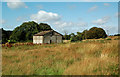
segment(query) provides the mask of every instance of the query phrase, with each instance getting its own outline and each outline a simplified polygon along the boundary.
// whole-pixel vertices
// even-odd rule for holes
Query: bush
[[[8,40],[9,43],[15,43],[17,41],[13,40]]]
[[[77,38],[76,37],[72,37],[71,36],[70,41],[73,42],[77,41]]]
[[[106,40],[111,40],[111,38],[107,38]]]

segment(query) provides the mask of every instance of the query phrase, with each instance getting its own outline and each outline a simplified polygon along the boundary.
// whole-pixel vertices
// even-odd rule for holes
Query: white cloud
[[[111,34],[117,34],[118,32],[118,26],[113,25],[115,26],[111,25],[100,25],[102,26],[98,26],[102,28],[106,31],[106,33],[110,35]]]
[[[30,19],[40,23],[41,22],[50,22],[59,21],[61,18],[61,16],[56,13],[48,12],[40,10],[37,14],[32,14],[30,17]]]
[[[95,6],[92,7],[88,9],[88,12],[96,11],[95,10],[99,7],[95,5]]]
[[[62,28],[69,27],[85,27],[89,25],[85,22],[75,22],[77,23],[73,22],[67,22],[63,21],[59,21],[52,24],[57,25],[59,25],[57,26]]]
[[[24,2],[21,2],[21,0],[16,0],[19,2],[14,2],[10,0],[12,2],[7,2],[7,6],[12,9],[21,8],[28,8],[28,6],[26,6]]]
[[[64,31],[67,31],[67,33],[76,32],[81,31],[87,27],[89,25],[85,22],[71,22],[61,21],[57,21],[59,22],[52,23],[50,24],[55,26],[53,27],[58,30],[60,32],[64,33]]]
[[[103,17],[103,18],[92,21],[92,24],[100,25],[104,25],[104,24],[108,23],[109,19],[110,21],[110,16],[107,16]]]
[[[65,30],[69,31],[69,33],[74,32],[72,31],[76,32],[82,30],[85,26],[86,28],[88,24],[85,22],[81,21],[77,22],[63,21],[61,16],[56,13],[43,11],[44,10],[40,10],[37,14],[32,14],[30,17],[30,19],[37,22],[38,23],[44,23],[42,22],[47,23],[51,25],[53,29],[58,30],[60,32],[64,31]]]
[[[53,23],[55,25],[57,25],[57,27],[62,28],[74,26],[74,23],[72,22],[58,21]]]
[[[104,3],[104,6],[110,6],[110,4],[108,3]]]

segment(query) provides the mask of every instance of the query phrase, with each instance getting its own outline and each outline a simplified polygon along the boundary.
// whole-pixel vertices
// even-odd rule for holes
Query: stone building
[[[47,31],[43,31],[38,33],[34,35],[33,36],[33,43],[36,44],[49,43],[49,44],[52,43],[62,43],[62,34],[59,33],[53,30],[49,30]]]

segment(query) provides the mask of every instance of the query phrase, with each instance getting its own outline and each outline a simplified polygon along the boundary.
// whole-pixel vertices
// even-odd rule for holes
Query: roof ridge
[[[42,31],[37,33],[36,35],[35,33],[35,36],[40,35],[44,35],[52,31],[55,31],[53,30],[45,30],[47,31]]]
[[[63,35],[54,30],[49,30],[45,31],[42,31],[32,36],[42,36],[50,32],[55,32],[61,35],[62,37]]]

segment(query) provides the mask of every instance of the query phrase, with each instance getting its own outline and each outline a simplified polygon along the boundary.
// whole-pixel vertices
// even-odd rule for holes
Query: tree
[[[64,32],[63,39],[64,40],[70,40],[70,34],[69,36],[67,30],[63,29],[63,34]]]
[[[120,36],[120,34],[116,34],[113,36]]]
[[[87,39],[87,34],[88,30],[84,30],[82,33],[82,39]]]
[[[71,38],[70,36],[70,41],[73,42],[77,41],[77,38],[75,34],[73,33],[70,34]]]
[[[64,35],[63,38],[65,40],[70,40],[70,35]]]
[[[83,34],[79,32],[78,31],[76,36],[77,40],[81,41],[83,36]]]
[[[93,27],[90,29],[88,29],[90,30],[86,32],[86,38],[89,39],[93,39],[104,38],[108,37],[107,36],[106,32],[101,28]]]
[[[13,31],[7,31],[2,28],[0,30],[0,37],[1,37],[3,38],[0,38],[1,42],[1,43],[5,43],[9,41],[8,40],[12,32]]]
[[[33,35],[39,32],[47,30],[52,30],[50,26],[47,24],[43,23],[37,24],[36,22],[32,21],[28,22],[25,22],[21,25],[17,27],[13,30],[11,37],[10,35],[10,40],[14,40],[18,42],[23,41],[31,41],[33,37]]]

